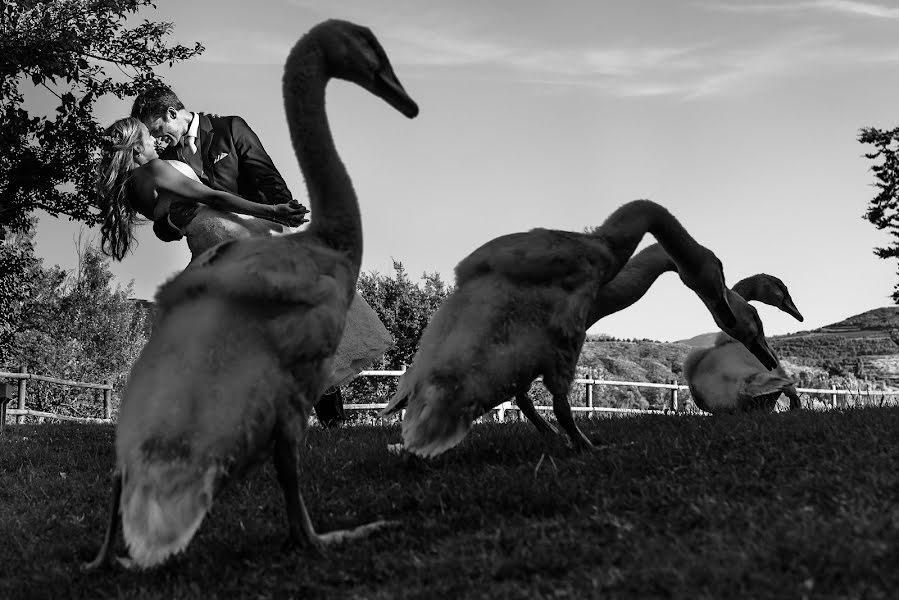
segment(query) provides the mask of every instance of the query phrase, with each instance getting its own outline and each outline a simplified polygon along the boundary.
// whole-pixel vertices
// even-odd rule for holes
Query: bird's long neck
[[[777,301],[770,298],[771,294],[762,283],[758,275],[753,275],[737,282],[731,289],[742,297],[748,301],[768,301],[771,303]]]
[[[663,273],[676,270],[677,266],[660,244],[653,244],[632,257],[613,279],[600,289],[588,315],[587,327],[591,326],[604,317],[629,307],[645,295],[648,290],[658,277]]]
[[[593,234],[604,241],[616,264],[611,270],[610,279],[616,275],[633,253],[643,236],[648,232],[653,235],[678,267],[700,265],[705,258],[706,249],[700,246],[669,211],[657,203],[647,200],[635,200],[625,204],[612,213],[606,220]]]
[[[337,152],[325,110],[325,87],[330,78],[322,55],[313,41],[307,37],[300,40],[291,52],[287,60],[283,82],[285,109],[292,142],[308,189],[311,215],[308,233],[316,236],[328,246],[347,254],[357,269],[361,263],[362,251],[361,217],[357,198],[347,171]]]

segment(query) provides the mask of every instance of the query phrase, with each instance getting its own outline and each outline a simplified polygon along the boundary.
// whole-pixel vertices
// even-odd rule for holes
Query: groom
[[[188,111],[173,91],[164,85],[147,89],[135,99],[131,114],[146,125],[151,135],[166,147],[159,151],[160,158],[185,162],[194,170],[202,182],[210,187],[238,195],[255,202],[266,204],[288,203],[294,198],[256,135],[243,118],[236,116],[220,116]],[[321,424],[327,427],[338,425],[343,418],[342,398],[338,390],[322,397],[314,408]],[[162,241],[174,241],[182,238],[181,234],[164,219],[154,222],[153,231]]]

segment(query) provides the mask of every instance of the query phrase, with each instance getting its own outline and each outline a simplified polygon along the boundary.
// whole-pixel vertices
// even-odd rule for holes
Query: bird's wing
[[[782,376],[774,372],[764,370],[743,379],[740,389],[741,396],[753,398],[783,391],[785,387],[793,385],[793,381],[791,378]]]

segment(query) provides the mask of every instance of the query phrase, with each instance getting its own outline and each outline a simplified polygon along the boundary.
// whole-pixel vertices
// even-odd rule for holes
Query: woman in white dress
[[[296,202],[272,205],[260,204],[226,192],[212,189],[201,183],[190,166],[180,162],[159,159],[153,138],[144,124],[135,117],[117,120],[104,133],[97,189],[103,223],[101,229],[101,250],[116,260],[122,260],[134,243],[134,226],[144,219],[152,221],[165,220],[184,235],[193,256],[188,268],[202,268],[202,260],[197,260],[204,252],[222,242],[257,235],[276,235],[285,232],[283,226],[293,227],[305,222],[306,209]],[[348,312],[343,337],[334,358],[328,393],[333,393],[380,357],[394,342],[373,310],[357,292]],[[317,414],[325,424],[342,416]]]

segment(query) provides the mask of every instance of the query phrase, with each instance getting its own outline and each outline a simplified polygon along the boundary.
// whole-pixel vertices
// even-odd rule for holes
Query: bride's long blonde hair
[[[98,202],[103,222],[101,228],[101,250],[107,255],[120,261],[136,241],[133,230],[135,223],[144,220],[135,210],[128,197],[128,189],[133,170],[138,166],[134,159],[134,148],[142,148],[141,121],[131,116],[116,121],[105,130],[101,139],[101,155],[96,183]]]

